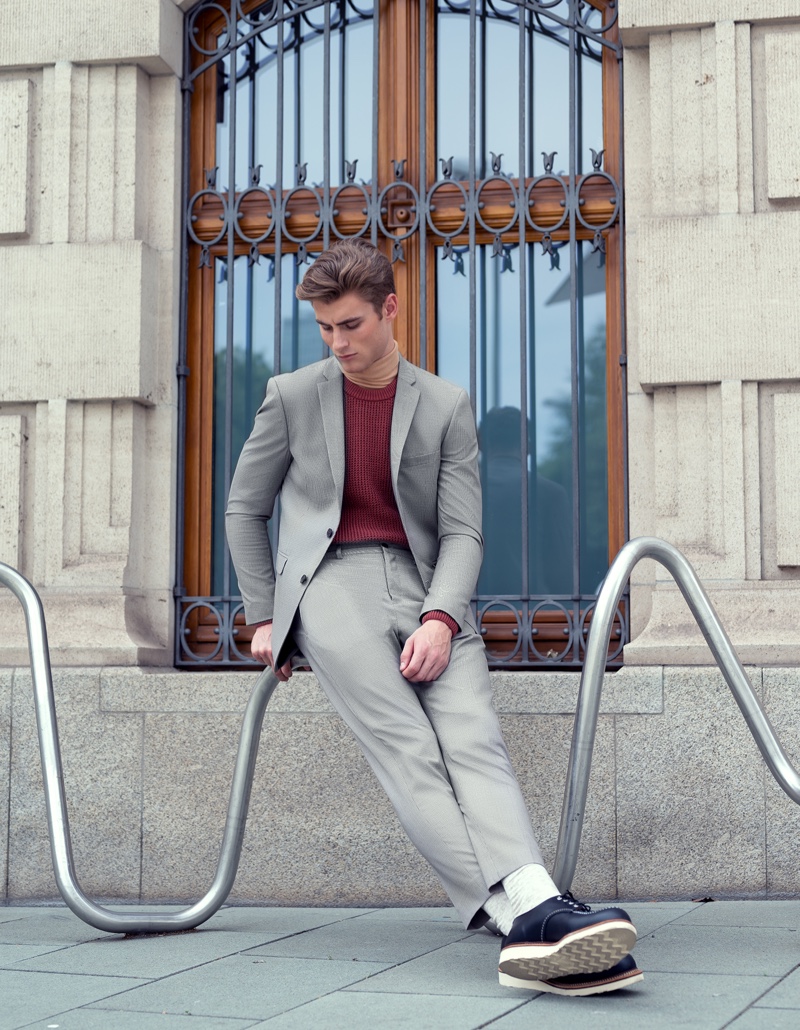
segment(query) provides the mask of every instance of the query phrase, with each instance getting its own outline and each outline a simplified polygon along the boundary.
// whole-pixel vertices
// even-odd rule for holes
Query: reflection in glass
[[[266,256],[251,266],[245,256],[234,260],[234,275],[232,337],[228,345],[228,262],[218,258],[215,263],[213,464],[212,557],[212,594],[224,593],[224,513],[229,485],[226,481],[226,450],[230,456],[229,469],[234,470],[242,448],[252,428],[256,413],[264,398],[268,381],[275,369],[274,327],[275,323],[275,287],[274,260]],[[298,280],[294,254],[283,257],[280,353],[280,371],[291,371],[322,358],[325,349],[309,305],[300,305],[293,294]],[[230,369],[232,387],[229,408],[226,386]],[[231,565],[231,593],[236,594],[238,589]]]
[[[476,389],[474,396],[484,497],[485,560],[478,587],[480,595],[522,595],[592,593],[607,570],[608,523],[605,343],[605,271],[596,254],[587,256],[588,244],[577,244],[578,310],[577,326],[578,440],[573,432],[569,247],[562,248],[555,268],[536,243],[526,246],[525,267],[528,283],[527,380],[522,379],[519,318],[519,248],[510,247],[507,260],[490,257],[491,247],[479,247],[476,255],[477,292]],[[469,337],[469,253],[456,253],[457,261],[437,261],[437,365],[439,374],[470,390],[467,344]],[[573,525],[573,462],[577,461],[580,498],[578,525]],[[578,536],[578,582],[574,584],[573,551],[575,532]],[[529,559],[523,568],[525,549]]]

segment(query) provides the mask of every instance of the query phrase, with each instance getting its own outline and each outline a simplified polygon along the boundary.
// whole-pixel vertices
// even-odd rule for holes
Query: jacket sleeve
[[[476,586],[483,554],[483,540],[481,532],[482,507],[481,490],[478,468],[478,446],[474,418],[467,394],[461,390],[443,438],[438,483],[437,507],[438,527],[438,555],[431,584],[420,615],[437,609],[448,614],[462,627]]]
[[[242,450],[231,484],[226,513],[226,533],[244,604],[246,622],[250,624],[271,619],[273,615],[275,577],[268,531],[268,521],[272,516],[275,502],[291,462],[288,427],[281,394],[276,379],[272,377],[268,384],[265,398],[256,416],[253,429]]]

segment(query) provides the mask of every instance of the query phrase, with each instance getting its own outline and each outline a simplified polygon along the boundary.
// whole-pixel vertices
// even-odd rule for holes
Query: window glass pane
[[[373,28],[371,20],[351,22],[347,27],[343,42],[344,106],[344,151],[342,158],[349,162],[357,160],[357,180],[369,181],[372,177],[373,91]],[[344,181],[344,168],[341,168],[339,182]]]
[[[578,440],[573,433],[569,247],[557,249],[558,267],[534,244],[527,246],[528,329],[524,339],[527,361],[527,380],[523,386],[519,313],[519,249],[511,246],[502,258],[490,258],[491,247],[477,249],[476,385],[475,404],[484,499],[485,559],[478,587],[480,595],[573,594],[573,465],[577,463],[580,492],[580,569],[578,591],[592,594],[607,569],[608,549],[607,440],[605,366],[605,269],[587,244],[579,244],[576,270],[578,366]],[[439,374],[469,390],[469,253],[457,252],[455,261],[437,261],[437,360]],[[523,508],[527,502],[527,585],[523,561]],[[523,497],[523,469],[528,482],[527,499]]]
[[[242,447],[250,433],[256,413],[264,397],[267,383],[274,371],[275,281],[274,258],[262,257],[259,263],[249,265],[247,256],[235,258],[232,339],[228,342],[228,263],[224,258],[215,261],[214,429],[213,434],[212,594],[224,593],[224,513],[227,490],[225,479],[225,454],[229,447],[231,472],[235,467]],[[310,305],[299,303],[293,295],[298,280],[295,257],[290,254],[283,257],[280,355],[282,372],[290,371],[321,358],[324,347]],[[232,382],[231,407],[227,408],[228,352],[231,356]],[[231,593],[237,594],[235,575],[231,566]]]

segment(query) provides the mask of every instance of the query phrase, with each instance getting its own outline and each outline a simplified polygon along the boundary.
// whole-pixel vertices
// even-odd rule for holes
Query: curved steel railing
[[[96,928],[111,932],[140,933],[186,930],[202,923],[222,906],[233,885],[241,853],[252,782],[264,713],[278,681],[271,669],[265,669],[255,683],[245,711],[217,871],[208,893],[193,906],[179,912],[115,912],[92,903],[84,894],[76,878],[70,838],[44,615],[39,595],[27,580],[12,568],[0,562],[0,583],[9,587],[22,604],[26,618],[51,849],[56,881],[65,902],[78,917]],[[569,890],[577,864],[608,644],[619,600],[635,565],[644,558],[652,558],[664,565],[676,581],[709,646],[775,779],[790,798],[800,805],[800,776],[788,759],[714,609],[688,560],[673,546],[659,539],[643,537],[628,542],[615,558],[604,581],[594,609],[577,704],[553,878],[561,891]]]
[[[630,541],[621,549],[611,566],[600,591],[593,615],[579,691],[553,877],[560,890],[569,890],[577,864],[607,651],[617,606],[634,566],[643,558],[652,558],[664,566],[676,581],[723,675],[770,770],[780,786],[793,801],[800,804],[800,775],[788,759],[733,647],[691,564],[675,547],[657,538],[641,537]]]
[[[175,911],[118,912],[99,906],[86,897],[76,876],[71,844],[46,631],[41,601],[35,589],[19,572],[0,562],[0,582],[10,588],[22,604],[26,620],[51,851],[57,886],[68,907],[81,919],[100,930],[127,933],[173,932],[193,928],[204,922],[221,907],[233,886],[241,853],[252,782],[265,710],[278,681],[271,669],[265,669],[253,687],[244,716],[218,865],[211,887],[202,899],[187,909]]]

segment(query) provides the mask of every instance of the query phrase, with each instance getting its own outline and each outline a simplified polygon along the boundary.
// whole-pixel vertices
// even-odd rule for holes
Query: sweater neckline
[[[356,400],[380,402],[391,399],[395,395],[397,387],[397,378],[395,377],[387,386],[378,388],[360,386],[345,377],[344,380],[344,390],[346,394]]]

